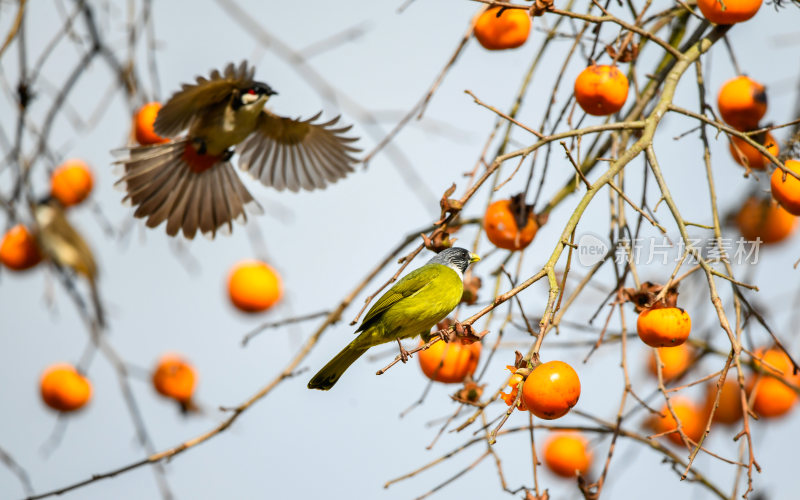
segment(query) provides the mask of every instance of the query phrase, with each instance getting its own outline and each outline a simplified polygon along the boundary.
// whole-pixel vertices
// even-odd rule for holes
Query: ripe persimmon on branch
[[[428,449],[451,439],[452,450],[420,465],[383,485],[386,489],[436,468],[456,470],[428,487],[420,499],[461,483],[468,492],[473,476],[496,476],[504,493],[540,500],[559,494],[597,499],[627,480],[618,467],[628,453],[655,456],[708,497],[729,499],[765,488],[758,476],[771,458],[758,427],[793,410],[800,393],[800,370],[780,316],[758,296],[773,285],[754,270],[779,265],[779,274],[797,271],[768,254],[795,232],[800,208],[799,116],[778,123],[766,122],[770,75],[740,75],[745,58],[734,50],[741,33],[766,15],[761,0],[674,2],[549,1],[517,2],[481,0],[439,7],[406,2],[398,19],[440,7],[460,20],[453,45],[433,75],[410,74],[404,84],[422,95],[381,97],[378,106],[339,83],[348,70],[339,49],[358,50],[362,29],[343,24],[303,51],[272,33],[280,30],[236,0],[215,2],[240,36],[286,66],[290,74],[364,133],[364,173],[340,180],[342,190],[325,195],[336,201],[352,182],[365,182],[369,210],[347,204],[322,210],[308,200],[292,205],[306,224],[325,220],[327,235],[307,244],[307,227],[292,223],[283,239],[261,231],[262,218],[247,219],[245,251],[255,258],[227,263],[226,295],[239,317],[225,319],[225,330],[243,328],[241,357],[269,345],[268,380],[245,378],[235,405],[208,404],[196,391],[197,381],[212,375],[184,353],[161,352],[153,370],[141,369],[120,318],[130,308],[149,318],[157,304],[118,302],[108,290],[118,269],[101,265],[118,256],[72,224],[88,206],[104,227],[118,206],[107,204],[105,167],[71,156],[72,142],[95,130],[118,93],[130,120],[129,157],[120,164],[128,199],[158,224],[177,203],[191,219],[191,209],[211,202],[212,235],[236,214],[236,200],[220,198],[215,185],[187,196],[193,182],[207,174],[247,199],[220,169],[238,152],[266,170],[273,186],[296,174],[298,186],[335,167],[338,145],[352,143],[347,128],[281,117],[262,107],[273,90],[247,73],[260,57],[184,85],[171,101],[161,102],[159,63],[167,64],[154,31],[157,5],[132,2],[121,31],[94,2],[74,2],[50,42],[32,44],[30,34],[39,27],[29,2],[20,1],[0,49],[0,63],[15,69],[0,79],[17,112],[0,123],[0,203],[7,229],[0,246],[4,287],[14,287],[46,267],[64,291],[89,344],[74,363],[49,364],[40,381],[41,399],[64,423],[93,415],[92,400],[109,400],[94,354],[109,364],[141,450],[125,462],[57,484],[41,483],[21,465],[26,454],[0,440],[0,459],[29,500],[65,494],[152,465],[159,494],[166,499],[181,489],[165,464],[219,436],[266,399],[278,402],[284,391],[315,406],[350,397],[346,386],[327,394],[306,394],[306,372],[343,343],[328,332],[354,329],[359,320],[413,297],[393,288],[417,259],[456,245],[482,256],[481,262],[459,275],[464,291],[456,309],[408,351],[384,333],[392,348],[376,355],[382,367],[368,382],[397,400],[393,377],[419,370],[430,382],[409,411],[426,412],[438,429]],[[408,126],[429,127],[446,96],[462,96],[455,109],[475,118],[432,129],[439,139],[455,132],[486,133],[485,140],[435,146],[453,149],[446,173],[416,170],[434,157],[410,142]],[[165,446],[150,400],[136,389],[141,378],[187,422],[206,426]],[[203,268],[214,270],[227,244],[219,237],[205,245],[172,243],[179,261],[190,247]],[[90,119],[74,119],[77,94],[94,80],[109,89]],[[725,81],[714,101],[708,83],[711,56],[728,60],[737,73],[712,78]],[[163,273],[173,307],[208,290],[194,285],[182,289]],[[716,142],[724,142],[739,179],[720,182]],[[406,191],[375,181],[385,160],[398,169]],[[76,60],[51,73],[42,68],[65,48],[77,49]],[[724,213],[736,184],[751,189],[734,214]],[[406,112],[392,113],[393,127],[382,129],[388,102],[415,102]],[[134,211],[128,209],[110,236],[131,237]],[[348,462],[346,450],[315,448],[320,460]],[[337,64],[323,74],[312,62],[323,50]],[[688,182],[675,173],[687,157],[695,164]],[[237,130],[251,105],[259,127]],[[153,323],[159,341],[193,321],[171,328]],[[355,432],[373,442],[386,431],[359,427]],[[361,246],[385,253],[365,267]],[[425,212],[396,206],[411,193]],[[407,311],[437,304],[392,309],[402,322],[414,320]],[[481,78],[461,72],[480,56]],[[661,482],[662,470],[642,468],[640,476]],[[239,134],[264,142],[249,154]],[[175,179],[142,180],[163,167]],[[279,348],[282,332],[292,332],[292,351]],[[274,421],[289,434],[304,432],[287,421]],[[211,154],[207,146],[230,139],[230,147]],[[213,423],[201,423],[215,405],[222,413]],[[142,342],[164,352],[168,345],[143,336]],[[376,241],[376,235],[394,234],[394,247]],[[327,252],[349,257],[323,266]],[[136,296],[157,295],[153,289],[138,285]],[[349,221],[372,221],[351,234]],[[314,284],[299,283],[292,274],[315,277]],[[209,116],[229,119],[216,131]],[[296,258],[298,267],[280,261],[277,254]],[[437,390],[447,383],[454,389],[446,398]],[[326,299],[320,306],[310,297],[318,292]],[[777,139],[791,126],[795,137]],[[478,467],[491,456],[495,468]],[[188,128],[186,138],[168,132]],[[102,144],[104,154],[121,144]],[[109,73],[100,79],[91,64]],[[531,457],[521,466],[520,448]],[[776,0],[775,9],[794,8]],[[377,408],[359,408],[362,417]]]

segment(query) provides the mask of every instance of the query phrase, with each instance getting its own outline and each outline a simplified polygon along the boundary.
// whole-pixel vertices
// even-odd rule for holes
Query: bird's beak
[[[470,259],[470,263],[473,263],[481,260],[481,259],[478,255],[474,253],[470,253],[469,255]]]

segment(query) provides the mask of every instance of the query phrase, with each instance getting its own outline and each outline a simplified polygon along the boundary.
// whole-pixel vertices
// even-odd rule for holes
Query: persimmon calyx
[[[535,0],[529,8],[529,12],[532,17],[542,16],[545,12],[549,10],[553,10],[554,6],[554,0]]]

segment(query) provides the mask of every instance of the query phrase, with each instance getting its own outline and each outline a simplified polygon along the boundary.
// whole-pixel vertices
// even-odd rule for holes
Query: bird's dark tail
[[[124,200],[136,206],[135,217],[147,218],[146,225],[154,228],[166,220],[168,235],[173,236],[182,231],[185,237],[191,239],[198,231],[213,237],[217,231],[230,233],[233,221],[246,221],[246,212],[257,214],[262,212],[260,205],[256,202],[237,176],[233,167],[224,155],[199,154],[189,139],[181,139],[165,143],[119,150],[115,152],[122,177],[116,184],[123,187],[127,193]]]
[[[340,352],[315,375],[308,384],[308,389],[329,390],[333,386],[347,369],[353,363],[363,354],[367,351],[368,346],[362,347],[354,344],[355,342],[347,346]]]

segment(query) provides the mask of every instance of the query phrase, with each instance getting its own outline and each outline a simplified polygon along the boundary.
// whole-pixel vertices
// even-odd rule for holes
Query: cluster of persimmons
[[[227,287],[230,303],[239,310],[246,313],[257,313],[265,311],[277,303],[282,295],[282,286],[280,277],[274,269],[262,261],[254,260],[244,260],[235,264],[229,272]],[[40,391],[42,400],[47,406],[62,412],[72,412],[83,408],[92,398],[92,385],[88,378],[75,365],[59,362],[46,367],[40,378]],[[196,408],[192,400],[197,378],[195,368],[179,354],[167,353],[160,358],[152,372],[152,385],[158,393],[177,402],[185,411]],[[55,199],[66,209],[80,204],[88,198],[92,191],[94,179],[91,169],[84,161],[76,159],[66,161],[55,169],[50,176],[50,196]],[[37,240],[36,226],[29,228],[21,223],[7,230],[0,242],[0,261],[8,270],[20,272],[36,267],[45,257]],[[166,141],[153,132],[153,125],[161,104],[154,102],[143,105],[136,113],[133,119],[132,137],[140,145],[154,144]]]
[[[753,372],[745,382],[745,388],[750,407],[760,418],[772,418],[786,415],[797,404],[798,394],[793,388],[800,385],[800,376],[794,375],[791,360],[782,350],[775,348],[760,348],[754,354]],[[672,410],[681,422],[682,430],[689,439],[697,442],[703,434],[708,418],[716,400],[718,391],[716,383],[711,382],[706,385],[705,397],[699,403],[685,397],[671,397]],[[665,383],[678,381],[693,365],[699,356],[699,351],[687,343],[674,347],[663,347],[658,349],[662,367],[662,376]],[[734,375],[724,382],[719,392],[719,403],[711,421],[715,424],[730,425],[739,422],[743,416],[739,385]],[[660,413],[664,416],[650,419],[650,424],[656,433],[665,435],[678,446],[683,444],[675,419],[665,404]],[[648,369],[655,377],[657,372],[655,355],[651,353],[648,363]]]
[[[744,202],[735,219],[740,231],[745,238],[751,240],[759,239],[764,243],[775,243],[785,240],[794,232],[797,226],[797,215],[800,215],[800,180],[777,168],[772,172],[771,181],[772,199],[768,198],[751,197]],[[767,111],[767,98],[765,86],[746,76],[740,76],[727,81],[721,88],[718,95],[718,110],[723,121],[736,130],[746,132],[753,141],[763,146],[773,157],[779,155],[779,145],[770,132],[758,131],[760,121]],[[746,168],[763,172],[771,163],[770,159],[755,147],[740,137],[730,136],[730,152],[735,161]],[[800,162],[789,158],[785,163],[786,168],[800,176]]]
[[[647,367],[655,378],[659,372],[664,383],[677,382],[700,358],[700,349],[687,342],[691,329],[691,318],[687,311],[676,306],[675,298],[638,307],[637,332],[642,342],[651,348]],[[509,392],[500,393],[505,404],[547,420],[563,417],[577,403],[580,395],[580,381],[576,372],[567,362],[555,360],[532,366],[523,360],[510,367]],[[731,375],[719,389],[714,382],[708,383],[705,398],[700,403],[675,395],[648,424],[657,436],[663,436],[678,446],[685,446],[680,430],[695,443],[700,440],[715,402],[719,400],[713,416],[713,424],[729,425],[740,421],[743,413],[739,383]],[[800,215],[800,180],[776,168],[771,176],[772,200],[753,197],[745,201],[734,220],[743,238],[773,244],[787,239],[797,227],[796,215]],[[792,362],[781,349],[762,348],[755,352],[752,374],[746,381],[748,404],[758,416],[767,418],[782,416],[793,408],[799,397],[794,387],[800,386],[800,375],[792,375]],[[734,130],[742,132],[774,157],[779,153],[777,142],[769,132],[759,131],[759,123],[767,111],[766,88],[747,76],[739,76],[725,83],[718,92],[717,109],[722,120]],[[483,226],[489,241],[497,248],[515,251],[527,248],[546,219],[535,214],[519,195],[491,202],[484,215]],[[607,116],[620,111],[627,99],[629,84],[625,74],[615,65],[592,64],[579,74],[574,83],[574,96],[578,106],[589,115]],[[481,351],[480,342],[466,344],[457,341],[449,343],[437,342],[418,356],[422,372],[431,380],[443,383],[465,382],[465,389],[475,388],[470,379],[477,367]],[[488,50],[513,49],[524,44],[531,31],[531,10],[491,7],[483,11],[475,20],[474,37]],[[545,464],[554,474],[568,478],[589,470],[593,458],[587,439],[576,432],[556,432],[545,441],[542,456]],[[731,24],[751,19],[761,5],[760,1],[726,2],[727,8],[714,0],[698,0],[697,5],[706,19],[718,24]],[[741,137],[730,134],[730,151],[734,161],[749,170],[766,170],[773,160]],[[800,176],[800,160],[786,160],[786,167]]]
[[[776,168],[771,177],[772,199],[752,197],[744,202],[735,219],[743,238],[754,241],[760,238],[763,243],[776,243],[784,240],[794,232],[797,226],[796,216],[800,214],[800,179]],[[761,145],[774,157],[779,153],[778,143],[769,132],[750,133],[757,130],[761,119],[767,111],[766,87],[746,76],[739,76],[725,83],[718,93],[718,111],[723,121],[738,131],[746,132],[753,141]],[[592,64],[580,73],[574,83],[574,99],[585,113],[597,116],[607,116],[620,110],[627,100],[629,83],[624,73],[614,65],[602,65]],[[531,18],[527,10],[491,7],[478,16],[474,28],[475,37],[484,48],[491,50],[513,49],[524,44],[530,34]],[[700,0],[697,4],[702,13],[708,20],[717,24],[732,24],[745,21],[753,17],[761,6],[761,1],[754,0],[731,2],[729,6],[717,0]],[[730,135],[730,154],[738,164],[753,170],[765,170],[772,162],[761,151],[739,136]],[[800,160],[789,159],[785,163],[786,168],[800,176]],[[532,238],[537,228],[536,222],[525,226],[521,240]],[[507,243],[493,242],[502,248],[510,248]],[[489,221],[503,222],[493,216]]]
[[[40,379],[40,393],[43,402],[52,409],[62,412],[73,412],[82,408],[88,404],[92,396],[92,385],[88,378],[73,365],[68,363],[55,363],[48,366],[43,372]],[[160,358],[152,373],[152,385],[158,393],[177,402],[185,409],[193,408],[192,398],[196,382],[196,373],[194,367],[179,355],[168,353]]]

